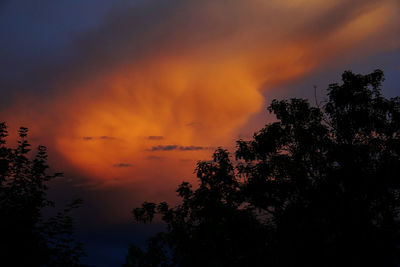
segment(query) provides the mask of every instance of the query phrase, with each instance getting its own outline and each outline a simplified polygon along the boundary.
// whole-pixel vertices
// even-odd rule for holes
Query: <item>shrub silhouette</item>
[[[132,245],[127,256],[125,266],[396,266],[399,261],[399,240],[400,176],[400,98],[385,99],[381,94],[381,84],[384,79],[383,71],[377,70],[367,75],[355,74],[347,70],[342,76],[343,84],[330,84],[327,93],[328,99],[324,105],[313,107],[304,99],[273,100],[268,110],[276,115],[277,121],[266,125],[249,141],[238,140],[234,163],[227,151],[220,148],[214,153],[212,162],[198,162],[196,170],[200,185],[195,189],[187,182],[182,183],[176,191],[183,201],[177,207],[169,207],[167,203],[154,204],[146,202],[139,208],[133,210],[134,219],[139,222],[151,222],[156,214],[160,214],[168,229],[150,239],[146,252]]]
[[[48,175],[47,155],[45,146],[39,146],[34,157],[30,156],[30,145],[27,140],[28,128],[20,127],[18,144],[16,148],[7,147],[6,140],[8,134],[6,125],[3,121],[0,125],[0,231],[0,256],[2,266],[44,266],[48,267],[57,266],[81,266],[79,260],[84,254],[81,244],[72,239],[73,229],[73,219],[67,214],[81,204],[81,200],[75,200],[62,211],[47,219],[42,217],[42,210],[47,207],[53,207],[55,203],[46,199],[47,182],[62,175],[59,173]]]

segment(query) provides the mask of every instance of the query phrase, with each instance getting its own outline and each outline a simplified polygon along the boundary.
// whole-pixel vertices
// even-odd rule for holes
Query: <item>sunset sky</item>
[[[400,1],[396,0],[163,0],[82,0],[54,1],[2,0],[0,4],[0,121],[6,121],[12,133],[21,125],[30,128],[31,143],[48,146],[52,170],[65,172],[65,178],[53,184],[52,197],[62,203],[75,197],[84,198],[85,206],[76,213],[78,223],[78,235],[86,244],[89,263],[105,266],[122,263],[129,243],[140,243],[154,228],[132,224],[130,210],[144,201],[176,201],[174,190],[183,179],[195,183],[193,172],[197,160],[208,160],[216,147],[221,146],[234,151],[235,140],[251,138],[252,134],[274,118],[266,113],[266,107],[273,98],[304,97],[314,102],[314,86],[317,86],[317,98],[323,102],[326,87],[331,83],[340,81],[340,74],[345,70],[367,73],[379,68],[385,72],[384,94],[388,96],[399,95],[400,71]]]

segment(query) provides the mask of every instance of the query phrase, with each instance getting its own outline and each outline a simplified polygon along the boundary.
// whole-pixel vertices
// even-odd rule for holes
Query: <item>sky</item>
[[[64,172],[65,178],[53,183],[50,196],[62,204],[74,197],[84,198],[85,206],[75,213],[78,221],[78,237],[85,241],[88,254],[87,262],[101,266],[116,266],[123,261],[129,243],[143,244],[146,237],[163,226],[146,226],[134,224],[130,216],[131,209],[144,201],[176,201],[175,189],[184,179],[196,183],[193,171],[198,160],[209,160],[215,148],[221,146],[233,152],[237,139],[250,139],[253,133],[275,118],[265,110],[271,100],[295,97],[308,98],[314,104],[314,85],[318,100],[323,101],[329,83],[340,82],[340,74],[345,70],[366,74],[378,68],[385,72],[384,94],[390,98],[400,93],[400,2],[396,0],[196,0],[36,0],[1,0],[0,8],[0,121],[6,121],[12,133],[22,124],[30,129],[31,143],[48,146],[52,170]]]

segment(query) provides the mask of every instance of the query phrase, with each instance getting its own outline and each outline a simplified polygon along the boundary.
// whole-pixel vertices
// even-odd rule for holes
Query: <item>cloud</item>
[[[319,1],[315,0],[230,0],[228,6],[225,0],[179,0],[159,1],[151,0],[138,2],[120,1],[93,27],[68,39],[68,45],[57,51],[56,55],[69,55],[61,60],[56,57],[43,63],[39,60],[21,60],[32,67],[22,68],[21,75],[14,79],[17,83],[0,79],[3,88],[30,88],[23,91],[15,90],[19,102],[7,101],[8,105],[1,105],[1,115],[9,121],[28,121],[37,135],[46,134],[59,154],[67,161],[89,176],[99,179],[133,174],[104,165],[111,157],[117,162],[135,161],[135,166],[144,166],[132,179],[141,179],[151,165],[141,154],[150,147],[152,151],[194,151],[199,158],[209,157],[209,148],[229,144],[237,135],[236,131],[264,106],[264,91],[322,68],[364,57],[385,50],[399,48],[400,32],[399,3],[395,0],[358,0],[354,1],[336,0]],[[192,146],[167,145],[153,146],[153,140],[165,140],[173,144],[196,144]],[[175,171],[177,166],[164,164],[165,170]],[[48,88],[45,94],[37,88]],[[100,140],[116,140],[112,142],[97,142]],[[44,31],[39,36],[47,36]]]
[[[113,140],[117,139],[115,137],[107,136],[100,136],[96,137],[90,136],[85,136],[84,135],[83,140],[87,141],[96,140]]]
[[[99,139],[104,140],[115,140],[116,138],[115,137],[107,136],[100,136]]]
[[[151,140],[161,140],[165,138],[162,136],[148,136],[148,139]]]
[[[168,151],[175,150],[179,147],[176,145],[170,145],[162,146],[164,145],[160,145],[152,147],[151,151]]]
[[[195,151],[208,150],[213,149],[212,147],[194,146],[187,146],[169,145],[160,145],[152,147],[151,151],[170,151],[174,150],[183,151]]]
[[[205,150],[209,150],[214,148],[209,147],[197,146],[181,146],[180,145],[179,150],[184,151],[192,151]]]
[[[113,167],[122,168],[132,167],[132,164],[126,163],[117,163],[119,164],[114,164]]]

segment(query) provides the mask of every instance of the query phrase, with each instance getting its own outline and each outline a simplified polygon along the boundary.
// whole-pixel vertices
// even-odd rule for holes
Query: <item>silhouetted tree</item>
[[[34,157],[30,157],[30,145],[26,139],[28,132],[27,128],[21,127],[19,131],[19,138],[17,148],[9,148],[6,143],[6,138],[8,134],[6,124],[0,122],[0,266],[7,266],[79,266],[79,258],[84,255],[81,244],[74,241],[72,237],[73,231],[73,219],[67,214],[73,209],[79,206],[81,201],[77,200],[68,205],[65,209],[49,219],[44,219],[42,212],[45,207],[54,207],[54,203],[46,198],[47,182],[62,175],[59,173],[48,175],[47,155],[45,146],[39,146]]]
[[[125,266],[384,266],[396,266],[399,261],[400,155],[400,98],[387,99],[382,96],[380,87],[384,77],[382,71],[377,70],[367,75],[357,75],[348,71],[342,74],[343,85],[331,84],[328,89],[328,99],[323,106],[313,107],[304,99],[273,100],[268,110],[276,115],[278,121],[268,124],[255,134],[252,141],[237,141],[236,162],[231,162],[227,151],[220,149],[216,151],[212,162],[199,162],[196,170],[200,185],[195,191],[189,183],[183,183],[177,191],[183,203],[171,208],[165,203],[144,203],[142,207],[133,210],[134,219],[141,222],[151,222],[157,212],[167,225],[167,231],[151,239],[146,252],[132,245]]]

